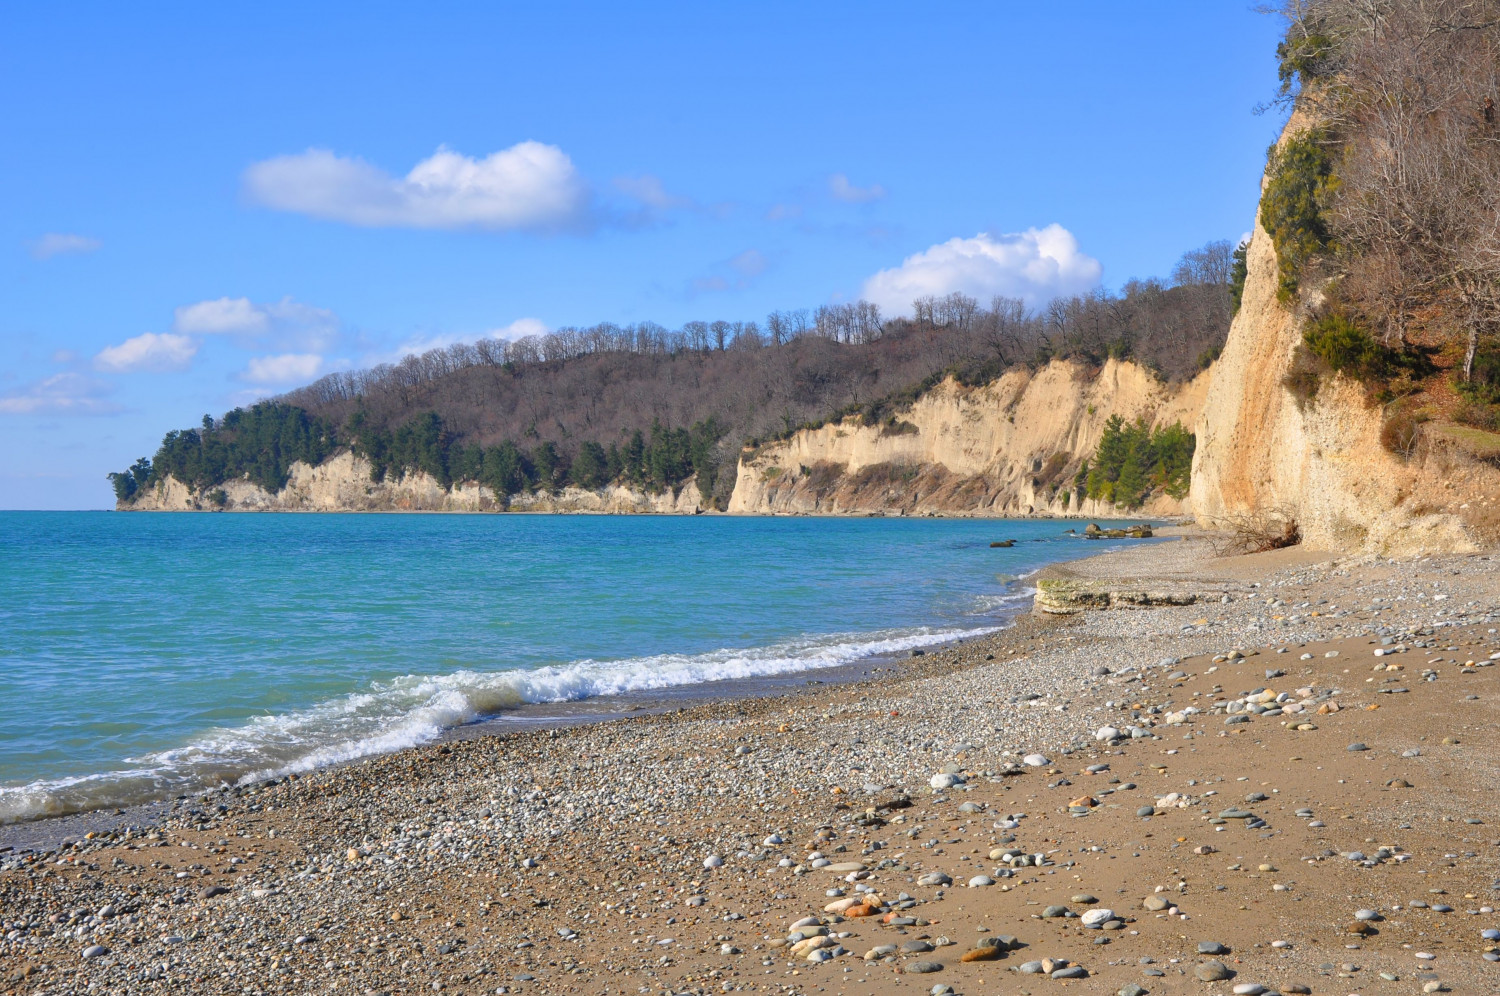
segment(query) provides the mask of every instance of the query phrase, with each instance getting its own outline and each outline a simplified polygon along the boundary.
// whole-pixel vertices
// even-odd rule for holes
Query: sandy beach
[[[136,823],[44,852],[18,850],[24,827],[0,842],[0,987],[20,993],[959,993],[1395,993],[1500,991],[1499,897],[1500,745],[1496,740],[1500,578],[1485,555],[1394,561],[1302,550],[1219,559],[1208,540],[1191,536],[1052,568],[1045,575],[1105,589],[1191,592],[1195,604],[1024,617],[1005,632],[873,668],[854,683],[789,687],[764,697],[703,703],[581,726],[495,734],[474,729],[441,743],[252,787],[175,801]]]

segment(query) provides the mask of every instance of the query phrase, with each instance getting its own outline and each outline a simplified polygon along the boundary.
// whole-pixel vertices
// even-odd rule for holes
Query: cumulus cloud
[[[886,196],[886,192],[880,184],[873,184],[867,187],[860,187],[853,184],[845,174],[839,173],[831,176],[829,180],[830,192],[835,199],[850,203],[866,203],[882,199]]]
[[[246,298],[234,298],[224,297],[177,307],[174,311],[174,329],[180,333],[203,334],[254,334],[262,331],[269,326],[269,316]]]
[[[103,415],[120,411],[120,406],[108,400],[109,385],[75,372],[62,372],[25,386],[0,397],[0,414]]]
[[[298,302],[289,297],[270,303],[255,303],[244,297],[236,298],[222,297],[175,308],[173,328],[178,333],[196,335],[234,335],[253,341],[268,341],[276,348],[306,351],[322,351],[332,346],[338,335],[340,324],[338,316],[330,310]]]
[[[117,373],[147,371],[167,371],[185,369],[199,349],[197,341],[187,336],[168,333],[152,333],[148,332],[128,339],[117,345],[106,347],[95,356],[93,362],[96,369]]]
[[[984,232],[972,238],[954,238],[906,258],[900,266],[880,271],[864,282],[863,296],[891,314],[910,314],[914,298],[960,292],[986,301],[995,294],[1020,298],[1034,305],[1056,296],[1082,292],[1098,285],[1103,269],[1098,261],[1080,251],[1075,236],[1057,223],[1039,229],[1033,228],[1020,233],[994,235]]]
[[[253,163],[242,177],[247,195],[269,208],[362,226],[440,229],[555,230],[573,227],[585,222],[590,194],[570,159],[559,147],[529,140],[477,160],[443,147],[398,178],[367,162],[319,148]]]
[[[65,233],[47,233],[30,244],[30,252],[36,259],[43,260],[59,255],[89,253],[98,250],[102,245],[101,240],[77,234]]]
[[[276,355],[253,357],[240,376],[242,380],[259,384],[287,384],[300,381],[309,381],[318,375],[323,366],[323,356],[310,353],[289,353]]]

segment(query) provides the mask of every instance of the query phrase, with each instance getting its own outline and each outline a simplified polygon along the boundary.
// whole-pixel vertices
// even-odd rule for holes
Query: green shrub
[[[1244,288],[1248,273],[1248,252],[1249,244],[1248,240],[1243,242],[1233,251],[1230,288],[1232,308],[1232,314],[1237,315],[1241,306]]]
[[[1325,73],[1330,59],[1335,53],[1334,39],[1322,33],[1314,32],[1298,38],[1289,38],[1278,44],[1276,51],[1278,62],[1278,76],[1280,84],[1280,92],[1284,95],[1290,94],[1294,84],[1305,86],[1312,80]]]
[[[1079,472],[1081,493],[1090,498],[1101,499],[1126,508],[1138,507],[1154,492],[1161,491],[1179,500],[1188,493],[1195,436],[1178,423],[1152,430],[1141,418],[1131,424],[1118,415],[1112,415],[1108,421],[1092,462],[1085,461]]]
[[[1329,229],[1321,208],[1338,184],[1329,134],[1324,129],[1314,129],[1290,138],[1281,149],[1272,148],[1267,171],[1269,178],[1260,206],[1260,222],[1272,239],[1278,261],[1278,299],[1290,302],[1296,294],[1304,267],[1314,258],[1332,249]]]
[[[1303,343],[1309,353],[1323,363],[1329,371],[1345,373],[1374,387],[1387,388],[1395,381],[1401,382],[1430,375],[1435,370],[1427,354],[1416,348],[1394,349],[1379,342],[1362,327],[1357,320],[1340,310],[1332,310],[1312,319],[1304,330]]]

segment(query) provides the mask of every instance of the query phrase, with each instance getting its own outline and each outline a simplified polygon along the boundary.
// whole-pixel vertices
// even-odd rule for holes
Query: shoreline
[[[1084,977],[1086,991],[1200,992],[1208,975],[1282,992],[1380,990],[1382,972],[1406,984],[1493,992],[1500,970],[1479,930],[1494,927],[1500,855],[1487,836],[1500,776],[1500,667],[1500,579],[1487,555],[1391,561],[1292,550],[1220,560],[1202,539],[1146,545],[1046,569],[1110,586],[1162,579],[1223,595],[1194,605],[1092,611],[1052,620],[1022,615],[1014,628],[931,652],[859,683],[795,688],[780,696],[719,701],[567,728],[478,733],[254,787],[187,800],[137,832],[99,836],[43,861],[0,856],[0,905],[7,913],[0,967],[20,992],[246,991],[501,992],[928,992],[936,982],[966,993],[1053,981],[1023,977],[1047,969]],[[1024,947],[987,949],[983,939],[1004,934]],[[1038,864],[1005,861],[1010,852],[1042,855]],[[1127,732],[1125,739],[1096,739],[1102,726]],[[1110,921],[1077,918],[1109,906]]]
[[[896,680],[889,672],[905,671],[905,677],[931,667],[921,659],[972,641],[982,641],[1029,618],[1029,606],[1018,605],[993,614],[993,632],[955,637],[921,648],[920,652],[875,652],[857,660],[824,667],[597,696],[580,700],[526,703],[446,729],[430,741],[386,752],[359,756],[319,767],[305,774],[321,774],[373,759],[452,742],[538,731],[545,732],[681,712],[689,708],[758,700],[773,700],[829,688]],[[110,805],[0,824],[0,853],[35,851],[50,854],[68,842],[85,836],[153,820],[171,811],[178,798],[213,796],[278,780],[268,776],[250,783],[205,788],[176,797],[151,800],[123,807]],[[1008,584],[1023,587],[1015,598],[1029,600],[1033,591],[1022,577]]]

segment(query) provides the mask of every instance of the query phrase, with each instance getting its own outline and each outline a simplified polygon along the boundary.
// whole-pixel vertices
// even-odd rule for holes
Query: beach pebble
[[[1051,760],[1044,755],[1035,753],[1025,755],[1022,759],[1022,763],[1031,767],[1041,767],[1051,764]]]
[[[1112,726],[1105,726],[1098,729],[1095,734],[1096,741],[1105,742],[1111,742],[1115,740],[1120,739],[1123,735],[1120,729]]]
[[[1197,950],[1199,954],[1212,955],[1223,955],[1229,953],[1229,948],[1225,945],[1216,941],[1204,941],[1198,943]]]
[[[1360,909],[1355,912],[1355,919],[1363,921],[1374,921],[1380,918],[1378,912],[1372,909]]]
[[[1087,910],[1079,917],[1084,927],[1094,927],[1101,926],[1108,921],[1114,919],[1115,915],[1113,910],[1105,908]]]
[[[95,944],[84,948],[82,952],[82,958],[89,960],[102,957],[108,955],[110,952],[108,948],[102,945]]]
[[[723,859],[717,855],[710,855],[702,861],[704,869],[715,869],[723,866]]]
[[[968,887],[973,888],[995,885],[994,879],[986,875],[978,875],[971,878],[968,882]]]
[[[1207,982],[1222,981],[1231,977],[1232,973],[1223,963],[1217,960],[1208,960],[1198,965],[1194,970],[1195,977],[1201,981]]]
[[[1258,996],[1265,991],[1264,986],[1258,983],[1252,982],[1237,983],[1231,990],[1235,996]]]
[[[931,961],[918,961],[905,966],[905,971],[917,974],[928,974],[942,971],[944,966],[940,963]]]
[[[954,773],[940,772],[932,776],[929,780],[930,786],[935,789],[944,789],[953,787],[964,783],[965,779],[961,775]]]
[[[1051,973],[1051,978],[1056,979],[1071,979],[1086,978],[1088,975],[1088,971],[1081,966],[1074,965],[1058,969]]]

